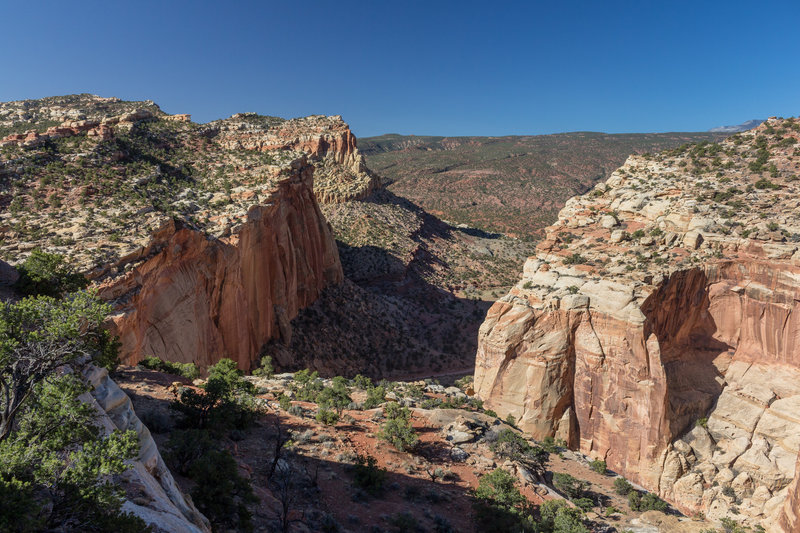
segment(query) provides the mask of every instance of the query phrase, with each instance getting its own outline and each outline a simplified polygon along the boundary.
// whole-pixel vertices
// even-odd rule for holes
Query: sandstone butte
[[[703,513],[710,519],[730,518],[774,532],[800,532],[800,195],[799,119],[772,119],[751,132],[741,133],[717,145],[702,144],[646,156],[632,156],[611,177],[588,194],[569,200],[525,267],[521,281],[492,306],[480,331],[475,373],[475,393],[503,417],[512,413],[521,428],[538,438],[556,436],[587,455],[604,460],[612,470],[658,494],[687,514]]]
[[[45,124],[62,121],[61,125],[7,136],[0,152],[0,177],[14,183],[14,202],[0,214],[3,259],[17,265],[35,248],[62,254],[86,274],[101,297],[112,303],[115,310],[109,327],[120,337],[122,360],[131,365],[148,356],[207,366],[224,357],[235,359],[242,369],[249,370],[263,344],[274,338],[291,339],[290,322],[301,308],[313,302],[328,284],[341,282],[343,274],[331,228],[320,211],[318,201],[337,202],[366,196],[379,182],[366,168],[351,131],[340,117],[317,116],[288,120],[248,113],[203,125],[192,123],[188,115],[167,115],[151,102],[131,102],[85,95],[0,104],[0,124]]]

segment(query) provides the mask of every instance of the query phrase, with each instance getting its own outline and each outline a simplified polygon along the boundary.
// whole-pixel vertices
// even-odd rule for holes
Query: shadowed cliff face
[[[633,158],[593,193],[570,200],[535,256],[527,261],[521,282],[491,308],[479,334],[475,379],[476,393],[503,417],[510,412],[533,437],[558,436],[586,454],[606,460],[610,468],[656,492],[686,512],[704,512],[710,519],[729,517],[776,531],[796,526],[797,483],[792,484],[800,446],[800,274],[800,253],[794,236],[798,234],[794,178],[783,185],[779,178],[797,167],[776,144],[768,129],[792,124],[772,120],[767,127],[711,151],[729,158],[728,170],[717,175],[731,195],[748,191],[747,200],[760,209],[727,210],[716,202],[729,196],[714,195],[700,205],[691,168],[704,166],[702,156],[692,149],[691,166],[682,154],[666,153],[651,159]],[[779,170],[771,185],[736,155],[752,142],[766,152]],[[775,220],[762,235],[756,224],[772,216]],[[706,191],[715,184],[702,183]]]
[[[146,356],[153,355],[173,361],[194,362],[205,367],[225,357],[238,361],[240,368],[249,369],[262,345],[274,338],[291,339],[290,321],[300,309],[312,303],[328,284],[341,282],[343,276],[335,242],[316,202],[312,188],[312,166],[304,162],[298,164],[266,200],[249,207],[246,220],[236,233],[218,239],[193,229],[170,223],[159,231],[152,245],[159,250],[126,275],[101,285],[100,296],[116,302],[121,310],[113,318],[114,329],[122,343],[122,357],[127,364],[134,364]]]

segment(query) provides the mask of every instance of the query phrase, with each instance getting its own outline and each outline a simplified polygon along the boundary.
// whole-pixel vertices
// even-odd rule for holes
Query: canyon
[[[226,357],[248,373],[268,354],[280,371],[310,368],[328,376],[365,374],[373,378],[429,379],[400,387],[408,392],[423,387],[432,401],[446,388],[428,381],[474,372],[474,385],[442,397],[470,397],[539,441],[553,436],[572,450],[559,467],[601,459],[615,472],[667,500],[684,514],[716,521],[727,518],[772,532],[800,531],[800,221],[799,120],[774,118],[716,144],[719,134],[672,134],[598,139],[590,133],[554,139],[500,138],[495,142],[445,138],[371,139],[364,153],[342,117],[317,115],[288,120],[248,112],[200,125],[185,114],[168,115],[151,101],[129,102],[87,94],[0,104],[0,248],[4,279],[37,248],[64,256],[114,309],[106,325],[118,339],[126,377],[146,357],[197,365],[201,372]],[[124,482],[130,493],[125,508],[166,530],[207,531],[210,525],[182,493],[129,400],[104,371],[91,367],[84,369],[106,429],[136,429],[143,452]],[[486,187],[486,176],[532,170],[529,157],[553,158],[579,140],[596,152],[589,161],[537,168],[535,198],[498,199],[496,214],[482,204],[464,224],[447,223],[428,211],[428,165],[459,184],[447,197],[463,202]],[[420,169],[397,159],[407,152],[439,152]],[[552,496],[544,484],[507,465],[532,493]],[[154,389],[128,377],[126,391],[149,399]],[[440,416],[417,400],[400,398],[426,418]],[[259,402],[292,393],[289,377]],[[494,192],[511,196],[530,181],[513,180]],[[434,213],[461,221],[458,209],[439,205]],[[366,164],[374,157],[391,178],[384,180]],[[495,463],[475,457],[470,464],[484,473]],[[637,152],[615,171],[621,151]],[[164,402],[169,390],[166,382],[152,401]],[[480,414],[481,423],[501,424],[497,417]],[[554,224],[546,214],[563,205]],[[528,221],[520,207],[539,213]],[[438,168],[452,158],[469,161]],[[1,285],[5,299],[17,297]]]
[[[681,511],[717,519],[727,517],[774,531],[796,531],[798,436],[800,432],[800,318],[800,225],[798,218],[796,145],[800,123],[772,118],[751,132],[741,133],[717,145],[703,144],[665,151],[653,156],[634,156],[591,192],[569,200],[524,268],[522,280],[492,307],[481,327],[475,373],[475,393],[502,416],[512,413],[523,429],[538,439],[554,435],[590,456],[605,460],[610,468],[674,503]]]

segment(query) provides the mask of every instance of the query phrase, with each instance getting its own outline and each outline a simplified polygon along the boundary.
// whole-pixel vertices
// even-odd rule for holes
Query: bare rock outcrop
[[[109,376],[105,370],[88,363],[82,372],[93,389],[81,399],[94,405],[100,414],[99,423],[109,433],[115,430],[132,430],[137,433],[140,447],[139,457],[131,462],[131,468],[122,474],[119,482],[126,492],[126,499],[122,510],[138,516],[159,531],[167,532],[206,533],[211,531],[210,523],[196,508],[189,497],[182,493],[164,462],[150,433],[134,412],[130,399]]]
[[[299,310],[313,302],[328,284],[341,282],[343,276],[334,239],[314,197],[312,186],[313,167],[301,159],[294,163],[272,191],[247,209],[245,219],[233,230],[219,238],[169,219],[154,235],[153,241],[143,250],[135,268],[100,285],[99,296],[116,303],[119,311],[113,318],[113,331],[120,337],[125,363],[134,364],[144,356],[155,355],[172,361],[191,362],[207,367],[224,357],[236,360],[242,369],[249,369],[262,345],[274,338],[291,341],[289,322]]]
[[[326,116],[318,115],[287,120],[248,113],[239,113],[227,119],[207,124],[206,133],[226,148],[262,151],[291,150],[306,153],[317,166],[314,188],[319,201],[325,203],[338,203],[366,198],[380,183],[379,178],[367,168],[363,157],[358,151],[356,139],[341,116]]]
[[[534,438],[556,435],[586,454],[606,460],[609,467],[661,495],[686,512],[703,512],[712,519],[727,516],[776,531],[794,526],[795,517],[784,509],[796,494],[793,481],[800,444],[800,306],[800,226],[796,178],[798,168],[791,155],[800,136],[800,121],[771,119],[762,126],[717,145],[704,144],[631,159],[589,194],[570,200],[532,258],[525,265],[522,281],[491,308],[480,331],[475,376],[476,393],[502,417],[511,412]]]
[[[133,365],[148,355],[206,366],[227,356],[248,371],[264,345],[275,338],[288,345],[292,336],[290,323],[300,309],[314,302],[325,287],[344,278],[332,230],[320,210],[315,182],[319,176],[333,184],[341,173],[341,190],[365,194],[361,180],[373,181],[355,147],[355,138],[340,117],[312,117],[288,121],[248,114],[206,125],[193,124],[188,115],[167,115],[151,102],[127,102],[84,94],[0,104],[0,125],[30,133],[22,136],[33,141],[0,148],[0,183],[8,209],[0,210],[0,254],[12,266],[24,261],[34,248],[64,255],[116,309],[109,327],[121,337],[123,362]]]

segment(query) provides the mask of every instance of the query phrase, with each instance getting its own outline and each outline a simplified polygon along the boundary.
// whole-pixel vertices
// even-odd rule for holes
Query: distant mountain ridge
[[[454,224],[464,224],[487,231],[526,236],[538,234],[554,220],[568,198],[587,191],[600,181],[604,180],[632,154],[641,154],[674,148],[684,144],[719,141],[730,134],[706,132],[615,134],[592,132],[572,132],[559,134],[528,136],[472,137],[418,136],[393,134],[359,139],[359,151],[366,157],[368,166],[383,178],[385,186],[397,195],[410,199],[427,211]]]
[[[738,125],[719,126],[708,130],[709,132],[714,133],[736,133],[750,130],[762,124],[765,120],[763,119],[752,119]]]

